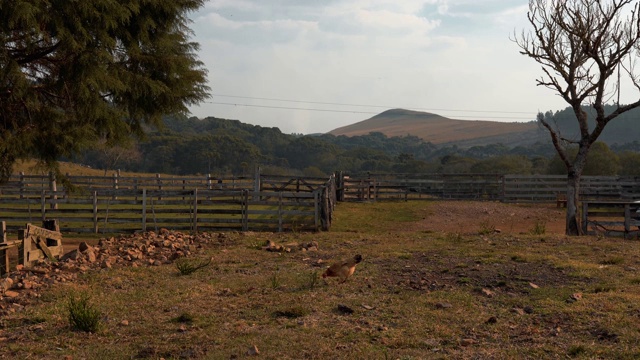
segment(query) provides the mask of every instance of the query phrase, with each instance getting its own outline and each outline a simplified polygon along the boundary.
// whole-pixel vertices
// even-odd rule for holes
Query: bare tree
[[[136,143],[131,139],[123,140],[117,143],[112,144],[107,140],[103,138],[95,144],[95,150],[97,151],[98,159],[104,169],[104,176],[107,175],[108,170],[115,169],[118,164],[122,162],[127,163],[141,161],[142,155]]]
[[[640,106],[640,75],[635,72],[634,66],[638,54],[640,34],[639,2],[630,0],[529,0],[528,20],[533,29],[514,36],[514,41],[521,48],[520,52],[542,65],[543,75],[536,81],[538,85],[553,89],[565,100],[574,111],[579,128],[579,136],[574,139],[564,138],[555,125],[539,113],[538,120],[549,132],[553,143],[568,172],[567,193],[566,234],[579,236],[581,229],[577,209],[579,198],[580,180],[590,148],[600,135],[607,124],[619,115]],[[622,79],[634,88],[633,93],[637,101],[624,105],[619,104]],[[590,127],[585,106],[593,107],[595,115]],[[574,157],[566,150],[577,145],[577,153]],[[613,110],[605,111],[606,103],[613,103]]]

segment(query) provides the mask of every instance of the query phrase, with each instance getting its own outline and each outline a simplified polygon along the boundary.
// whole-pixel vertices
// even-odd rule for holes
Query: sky
[[[535,85],[543,73],[539,64],[519,52],[519,47],[510,39],[532,28],[527,20],[528,0],[210,0],[199,11],[191,14],[193,39],[201,45],[197,55],[207,68],[211,99],[190,108],[191,116],[225,118],[265,127],[277,127],[284,133],[323,133],[367,119],[388,109],[401,108],[434,113],[453,119],[502,121],[509,122],[534,120],[538,111],[561,110],[568,106],[553,90]]]

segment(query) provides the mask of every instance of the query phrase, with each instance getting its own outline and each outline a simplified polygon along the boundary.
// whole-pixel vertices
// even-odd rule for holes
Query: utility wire
[[[360,111],[350,110],[324,109],[312,108],[305,108],[281,106],[258,105],[252,104],[237,103],[221,102],[209,101],[205,103],[220,105],[251,107],[275,109],[296,110],[342,113],[365,114],[380,114],[377,112]],[[529,120],[533,121],[533,119],[526,117],[500,116],[464,115],[454,115],[455,117],[462,118],[472,118],[476,119],[480,118],[499,119],[512,119]],[[465,111],[463,110],[449,110],[441,109],[438,111]],[[418,110],[419,108],[408,109],[411,110]],[[492,112],[490,111],[476,111],[479,112]],[[383,106],[374,106],[378,108]],[[501,112],[505,114],[510,112]],[[514,112],[517,113],[525,113],[523,112]],[[435,108],[430,111],[436,110]]]
[[[481,110],[446,109],[436,108],[405,107],[399,106],[392,106],[365,104],[354,104],[330,102],[308,101],[288,99],[243,96],[222,94],[210,94],[213,96],[229,98],[235,98],[255,100],[276,101],[283,102],[298,103],[315,104],[326,105],[345,106],[358,107],[381,108],[391,109],[392,108],[408,108],[425,111],[437,111],[460,112],[496,113],[513,114],[531,114],[531,112],[519,111],[503,111]],[[214,101],[209,103],[215,103]],[[365,113],[371,113],[370,111]]]

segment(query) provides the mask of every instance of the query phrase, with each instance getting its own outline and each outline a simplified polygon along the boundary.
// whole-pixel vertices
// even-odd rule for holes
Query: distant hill
[[[537,143],[550,143],[550,137],[548,131],[542,128],[534,121],[524,123],[510,122],[458,120],[444,117],[436,114],[402,109],[390,109],[371,118],[357,123],[332,130],[328,133],[336,136],[343,135],[350,137],[378,132],[390,137],[412,135],[439,146],[455,145],[461,148],[470,148],[476,146],[484,146],[499,143],[510,147],[521,146],[527,146]],[[617,117],[605,128],[598,140],[604,142],[610,146],[623,146],[627,144],[637,142],[640,137],[640,108],[636,108]],[[545,116],[550,124],[559,131],[563,138],[574,140],[579,139],[579,129],[572,109],[568,107],[564,110],[553,112],[547,112]],[[593,129],[595,125],[593,119],[595,114],[593,108],[586,106],[582,108],[589,114],[589,128]],[[615,111],[616,106],[608,105],[604,108],[607,114]]]
[[[328,133],[337,136],[341,135],[350,136],[364,135],[374,132],[380,132],[389,137],[411,135],[419,137],[424,140],[438,145],[452,143],[468,146],[483,145],[494,143],[502,143],[506,145],[521,145],[531,143],[548,138],[548,134],[541,131],[535,122],[520,123],[510,122],[460,120],[450,119],[436,114],[402,109],[390,109],[369,119],[353,124],[335,129]]]

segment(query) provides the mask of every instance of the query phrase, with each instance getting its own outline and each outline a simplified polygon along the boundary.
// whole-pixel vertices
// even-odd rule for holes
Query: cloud
[[[192,17],[196,39],[201,45],[200,57],[209,69],[210,84],[215,95],[213,100],[191,109],[197,117],[217,116],[265,126],[278,126],[285,132],[325,132],[369,117],[390,107],[488,110],[531,110],[533,119],[538,108],[550,109],[533,80],[540,74],[536,63],[520,55],[509,37],[515,28],[525,28],[527,1],[503,0],[468,1],[458,0],[342,0],[338,1],[284,0],[212,0]],[[444,116],[464,115],[471,116],[478,113],[451,111]],[[237,95],[245,98],[230,98],[219,95]],[[290,101],[262,100],[249,98],[281,99]],[[369,105],[364,107],[338,104]],[[326,102],[334,105],[322,105],[317,102]]]

